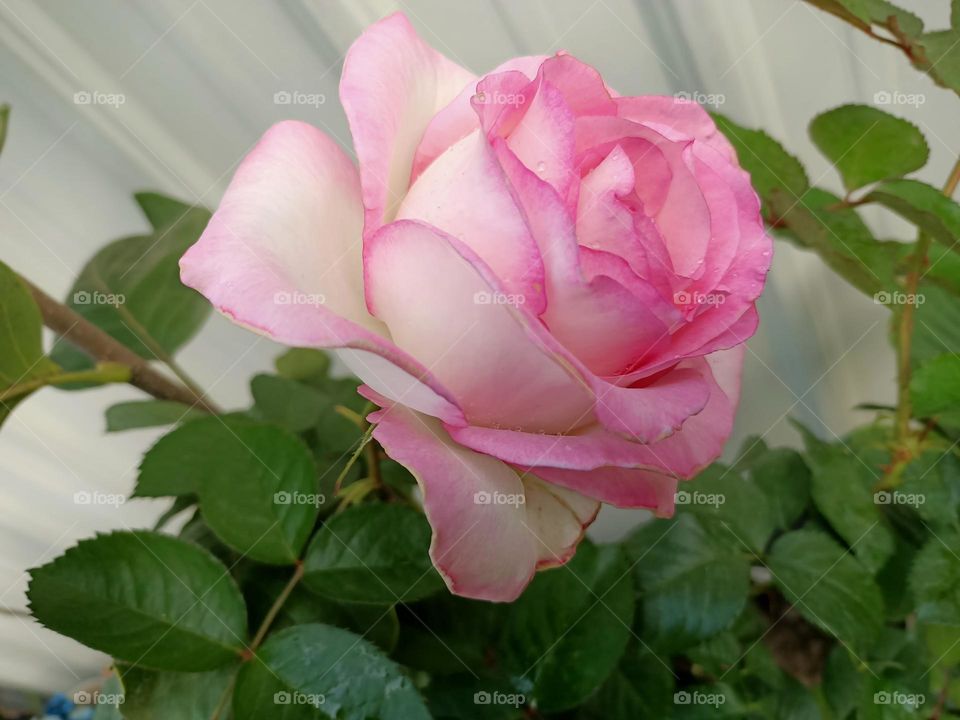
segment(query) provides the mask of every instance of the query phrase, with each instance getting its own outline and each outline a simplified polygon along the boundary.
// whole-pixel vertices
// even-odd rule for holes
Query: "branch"
[[[53,298],[21,276],[31,293],[40,310],[45,325],[85,351],[100,362],[119,363],[130,368],[129,383],[156,398],[180,402],[216,414],[222,411],[202,394],[168,378],[158,371],[146,360],[129,349],[105,332],[62,303]]]

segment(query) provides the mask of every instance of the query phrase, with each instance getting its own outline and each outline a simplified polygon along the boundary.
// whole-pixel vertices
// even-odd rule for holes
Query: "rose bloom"
[[[538,569],[566,563],[603,503],[672,515],[678,480],[689,478],[717,457],[730,433],[739,391],[744,342],[757,328],[756,303],[772,256],[755,193],[733,150],[701,106],[668,96],[621,97],[606,85],[596,70],[569,55],[515,58],[480,79],[423,43],[405,17],[397,13],[371,26],[346,55],[340,87],[358,164],[320,129],[295,121],[274,125],[242,162],[203,236],[181,259],[182,280],[235,322],[289,346],[331,348],[363,382],[361,393],[381,408],[369,417],[387,454],[410,470],[418,482],[433,534],[430,557],[453,593],[504,602],[517,597]]]

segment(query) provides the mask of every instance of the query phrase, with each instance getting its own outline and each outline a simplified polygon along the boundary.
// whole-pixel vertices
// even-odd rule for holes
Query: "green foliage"
[[[108,408],[106,412],[106,432],[117,432],[127,430],[171,425],[197,418],[203,417],[203,412],[179,402],[167,400],[140,400],[118,403]]]
[[[196,241],[209,220],[210,213],[202,208],[189,206],[171,198],[150,193],[137,195],[136,199],[153,228],[149,234],[124,238],[106,245],[84,266],[67,296],[66,304],[86,319],[99,327],[137,354],[149,360],[170,358],[198,331],[209,315],[211,306],[203,297],[180,283],[178,262],[186,249]],[[61,340],[51,355],[64,368],[74,370],[90,366],[90,359],[68,341]]]
[[[817,146],[837,169],[847,190],[852,191],[876,181],[899,177],[923,167],[929,156],[929,149],[921,132],[910,123],[871,106],[859,105],[846,105],[816,116],[810,124],[810,135]]]
[[[32,613],[43,625],[116,657],[149,668],[186,671],[212,670],[235,660],[244,647],[246,635],[246,612],[243,598],[227,569],[205,551],[176,539],[145,531],[112,533],[85,540],[54,561],[32,571],[28,595]]]

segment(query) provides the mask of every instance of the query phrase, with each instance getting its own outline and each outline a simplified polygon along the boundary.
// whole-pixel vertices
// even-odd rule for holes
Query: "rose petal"
[[[593,521],[599,511],[599,502],[561,486],[545,482],[530,473],[526,473],[521,476],[524,492],[526,517],[524,523],[535,539],[538,552],[537,568],[547,568],[562,565],[572,557],[586,529]]]
[[[365,232],[369,233],[392,219],[409,186],[415,151],[428,125],[438,111],[456,97],[468,84],[477,81],[474,75],[448,59],[423,42],[407,19],[401,13],[395,13],[372,25],[351,46],[346,56],[340,83],[340,96],[349,124],[359,162],[365,214]]]
[[[432,227],[412,221],[397,221],[383,228],[369,240],[365,252],[368,300],[372,311],[387,324],[395,342],[425,364],[452,393],[470,421],[475,424],[524,428],[534,431],[564,432],[592,418],[593,396],[578,373],[532,334],[516,305],[523,300],[507,296],[486,264],[463,244]]]
[[[737,163],[737,156],[728,140],[717,128],[710,116],[698,103],[672,96],[616,97],[617,112],[619,116],[648,126],[673,140],[694,139],[710,146],[726,158],[728,162]]]
[[[668,517],[673,516],[676,490],[679,482],[675,477],[657,472],[634,468],[605,467],[584,471],[544,467],[537,467],[530,470],[549,482],[572,490],[605,503],[624,508],[647,508],[653,510],[658,517]]]
[[[361,234],[363,213],[357,172],[341,149],[319,130],[302,122],[284,122],[272,127],[240,165],[217,210],[202,235],[180,260],[182,282],[206,296],[216,309],[240,324],[290,346],[356,348],[378,356],[383,367],[376,374],[355,368],[365,381],[390,393],[379,379],[390,374],[406,378],[403,387],[408,404],[455,423],[463,417],[445,389],[417,362],[393,345],[383,324],[368,313],[362,299]]]

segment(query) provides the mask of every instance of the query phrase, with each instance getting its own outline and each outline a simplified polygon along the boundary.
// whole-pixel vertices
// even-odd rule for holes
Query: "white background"
[[[595,65],[622,94],[701,93],[722,96],[719,109],[747,127],[763,127],[803,158],[813,182],[837,191],[838,177],[810,144],[805,128],[812,115],[848,101],[871,102],[878,91],[923,94],[923,105],[886,108],[921,126],[933,155],[920,177],[939,186],[957,154],[957,99],[909,67],[905,57],[802,3],[791,0],[405,0],[259,0],[0,0],[0,100],[14,105],[10,135],[0,163],[0,258],[53,294],[62,298],[83,262],[105,241],[146,229],[130,192],[151,188],[215,206],[237,162],[271,123],[290,116],[319,125],[349,147],[349,134],[336,94],[342,55],[365,26],[393,10],[404,10],[429,43],[479,73],[512,55],[566,50]],[[797,442],[786,414],[802,419],[827,438],[866,419],[851,408],[860,401],[892,401],[894,365],[886,340],[887,312],[831,275],[815,258],[778,242],[768,288],[760,304],[762,323],[747,356],[743,401],[729,455],[746,434],[765,434],[769,444]],[[20,406],[0,434],[0,604],[23,609],[26,568],[46,561],[94,530],[148,524],[158,508],[138,500],[118,508],[74,505],[75,491],[130,492],[140,455],[159,433],[147,430],[105,437],[102,409],[117,401],[138,397],[132,389],[115,388],[74,395],[46,389]],[[97,671],[101,658],[26,621],[0,614],[0,684],[65,690]],[[225,407],[247,404],[250,374],[269,367],[277,347],[216,317],[180,355],[183,366]],[[594,529],[596,538],[618,537],[643,514],[607,509]],[[948,25],[948,0],[902,1],[932,27]],[[273,104],[276,91],[323,94],[327,102],[316,107]],[[867,216],[879,237],[909,238],[908,228],[879,213]],[[123,106],[74,104],[77,91],[124,94]]]

